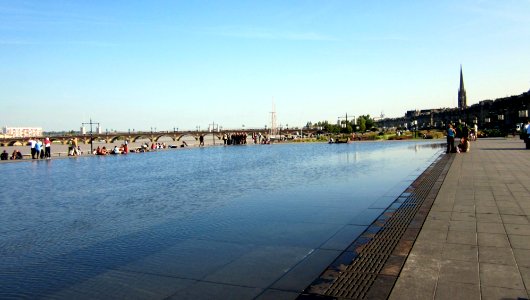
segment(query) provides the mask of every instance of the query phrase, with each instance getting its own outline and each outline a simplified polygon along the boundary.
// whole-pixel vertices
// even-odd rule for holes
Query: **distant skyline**
[[[409,1],[198,1],[0,1],[0,126],[42,127],[45,131],[76,130],[91,118],[110,130],[162,130],[206,128],[213,122],[225,128],[249,128],[269,126],[273,98],[276,107],[277,123],[294,127],[325,120],[334,122],[343,114],[401,117],[407,110],[452,107],[457,107],[460,69],[462,64],[468,106],[483,100],[522,94],[530,89],[530,0],[491,1],[487,0]]]

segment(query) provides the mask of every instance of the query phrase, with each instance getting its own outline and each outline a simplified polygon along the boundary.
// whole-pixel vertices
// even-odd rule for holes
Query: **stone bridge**
[[[69,144],[67,143],[77,137],[79,143],[90,144],[91,140],[96,141],[103,141],[106,143],[113,143],[119,140],[124,141],[135,142],[139,140],[148,140],[152,143],[157,142],[163,137],[167,137],[176,142],[187,136],[198,140],[201,135],[208,136],[214,135],[219,140],[221,140],[224,134],[230,134],[236,132],[245,132],[250,136],[254,133],[258,134],[260,133],[264,136],[268,136],[269,132],[265,129],[247,129],[243,130],[227,130],[211,132],[209,131],[170,131],[148,132],[117,132],[97,134],[77,134],[65,135],[49,136],[52,143]],[[24,145],[28,144],[29,138],[17,137],[19,138],[6,138],[0,139],[0,146],[5,147],[5,146]],[[281,134],[284,135],[292,135],[300,132],[300,129],[282,129]],[[314,135],[317,130],[310,129],[308,130],[303,130],[303,134],[310,137]]]

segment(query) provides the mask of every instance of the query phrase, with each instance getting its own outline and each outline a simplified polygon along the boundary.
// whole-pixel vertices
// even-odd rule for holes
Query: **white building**
[[[2,129],[3,136],[7,138],[12,137],[16,138],[21,137],[42,137],[43,135],[43,129],[40,127],[9,127],[5,126]]]

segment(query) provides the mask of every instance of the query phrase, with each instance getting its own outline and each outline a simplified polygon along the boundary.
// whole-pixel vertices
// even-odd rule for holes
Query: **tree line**
[[[368,115],[362,115],[353,120],[342,120],[336,124],[332,124],[327,121],[320,121],[314,124],[312,122],[308,122],[307,125],[308,128],[320,128],[322,131],[330,133],[337,134],[341,133],[350,134],[354,132],[363,132],[374,129],[375,120]]]

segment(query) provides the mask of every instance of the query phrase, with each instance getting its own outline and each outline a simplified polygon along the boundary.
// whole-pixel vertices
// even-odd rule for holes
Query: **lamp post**
[[[208,125],[210,126],[211,124],[211,128],[212,136],[213,144],[215,147],[215,132],[216,128],[215,128],[217,125],[217,130],[219,129],[219,125],[214,122],[211,122],[213,123]]]
[[[100,126],[98,122],[93,122],[91,118],[90,119],[90,120],[91,121],[82,123],[82,125],[89,124],[90,126],[90,141],[91,149],[91,153],[93,153],[93,134],[92,125],[96,125],[96,123],[98,127]]]

